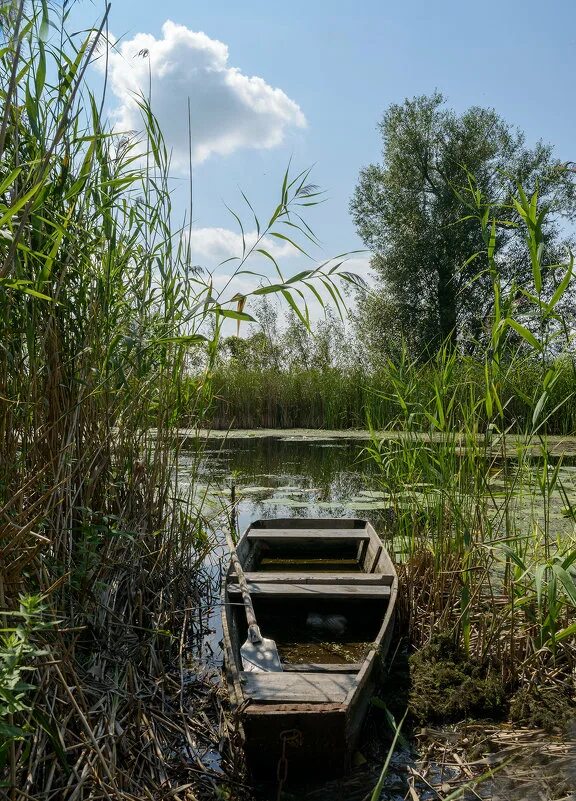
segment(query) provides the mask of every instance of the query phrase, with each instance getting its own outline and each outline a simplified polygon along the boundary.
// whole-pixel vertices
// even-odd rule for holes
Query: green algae
[[[574,695],[574,690],[558,683],[550,684],[541,684],[537,681],[520,688],[513,696],[510,703],[510,719],[523,726],[540,728],[550,732],[564,728],[568,723],[576,718],[576,703]]]
[[[409,710],[414,719],[420,723],[455,721],[468,717],[500,718],[506,710],[506,689],[498,672],[477,663],[466,657],[462,648],[449,636],[442,634],[435,637],[431,643],[409,657],[410,686],[409,699]]]

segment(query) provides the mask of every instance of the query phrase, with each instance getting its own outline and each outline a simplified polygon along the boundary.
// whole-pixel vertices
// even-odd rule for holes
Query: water
[[[242,533],[255,519],[270,517],[361,517],[369,520],[385,540],[388,548],[398,559],[402,559],[404,543],[392,539],[391,526],[395,515],[391,499],[383,489],[378,467],[364,450],[370,443],[357,432],[267,431],[263,432],[232,432],[225,440],[221,433],[201,443],[197,451],[192,447],[181,451],[179,484],[183,492],[192,486],[209,528],[214,532],[216,546],[209,557],[208,572],[211,582],[206,592],[206,604],[196,630],[200,643],[200,658],[209,668],[221,665],[219,606],[220,576],[228,555],[221,532],[231,521],[231,485],[235,487],[237,528]],[[503,483],[501,465],[492,471],[490,491],[486,506],[486,515],[491,517],[496,532],[502,524],[504,503],[510,503],[516,529],[527,536],[537,527],[544,528],[544,504],[536,488],[541,468],[537,460],[524,466],[521,476],[510,469],[507,475],[512,485]],[[567,513],[572,506],[576,509],[576,467],[564,464],[559,469],[557,486],[550,495],[546,515],[555,536],[574,536],[574,515]],[[409,505],[437,491],[434,487],[406,487],[404,500]],[[403,499],[397,495],[393,503],[398,507]]]
[[[224,439],[220,436],[208,439],[203,448],[182,450],[179,481],[183,491],[192,486],[203,511],[209,529],[213,529],[216,545],[207,562],[205,600],[194,624],[194,655],[190,669],[207,675],[218,682],[222,663],[220,609],[220,581],[228,556],[219,532],[230,524],[232,483],[236,492],[238,530],[243,531],[255,519],[269,517],[360,517],[370,520],[385,539],[390,550],[396,547],[391,537],[392,508],[390,499],[382,487],[377,467],[363,451],[369,442],[358,435],[350,436],[321,432],[267,432],[253,437],[246,432]],[[516,525],[528,535],[535,525],[542,525],[542,502],[536,490],[540,466],[536,460],[519,475],[509,470],[513,483],[513,512]],[[352,774],[350,781],[358,784],[358,798],[362,798],[374,784],[386,752],[387,728],[371,712],[368,727],[372,732],[361,746],[368,760]],[[574,517],[566,513],[566,507],[576,506],[576,466],[562,465],[559,475],[560,482],[550,497],[548,517],[556,535],[574,535]],[[395,754],[384,798],[390,801],[404,797],[406,765],[411,756],[405,751]],[[491,497],[487,509],[497,522],[499,507],[510,494],[510,484],[504,484],[499,470],[495,469],[492,476]],[[343,785],[330,785],[311,791],[301,798],[338,798]],[[422,800],[435,797],[422,786],[419,790]],[[218,754],[207,753],[202,760],[218,760]],[[356,797],[351,784],[346,791],[349,798]],[[415,487],[406,492],[419,493]]]
[[[202,500],[204,515],[216,534],[230,524],[231,506],[231,485],[234,484],[237,501],[236,512],[238,529],[241,533],[256,519],[270,517],[363,517],[374,523],[379,530],[383,529],[389,505],[378,493],[376,468],[363,452],[367,442],[356,439],[335,439],[318,434],[312,438],[285,436],[278,432],[273,437],[211,438],[199,454],[192,450],[182,452],[179,481],[182,490],[192,480],[198,498]],[[220,610],[220,576],[227,559],[227,548],[218,544],[208,559],[208,574],[213,580],[207,590],[206,602],[194,631],[199,641],[200,659],[208,667],[216,667],[222,664]]]

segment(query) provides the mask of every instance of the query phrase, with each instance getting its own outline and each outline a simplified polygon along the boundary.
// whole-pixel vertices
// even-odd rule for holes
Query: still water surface
[[[358,434],[348,437],[341,433],[315,432],[270,432],[263,435],[235,432],[225,440],[221,435],[208,439],[199,450],[182,449],[179,470],[179,485],[183,491],[193,488],[209,525],[214,530],[217,541],[223,542],[217,533],[230,523],[232,488],[234,484],[238,530],[243,531],[254,520],[264,517],[360,517],[370,520],[381,533],[387,532],[387,546],[393,551],[394,546],[390,539],[391,500],[383,490],[379,469],[364,451],[369,441]],[[208,584],[200,613],[195,621],[194,670],[212,672],[214,680],[218,682],[222,663],[220,609],[220,581],[229,557],[225,547],[217,544],[207,562]],[[540,467],[536,459],[520,478],[514,475],[514,514],[518,525],[529,530],[541,521],[541,502],[535,490]],[[567,464],[561,467],[559,485],[549,499],[548,516],[558,534],[574,536],[574,518],[566,513],[566,503],[576,506],[576,467]],[[499,498],[510,494],[510,486],[503,485],[499,471],[494,470],[490,513],[498,516]],[[360,785],[366,784],[358,797],[364,796],[380,762],[369,760]],[[203,756],[213,767],[217,760],[217,754]],[[382,798],[393,799],[402,797],[393,791],[384,794]],[[405,752],[397,755],[400,764],[411,757]],[[423,791],[422,798],[433,798]]]

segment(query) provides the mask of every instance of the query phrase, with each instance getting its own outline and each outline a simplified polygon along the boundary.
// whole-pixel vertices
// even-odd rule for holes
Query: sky
[[[576,0],[484,0],[483,4],[450,0],[358,1],[293,0],[287,5],[256,0],[207,2],[112,0],[108,28],[119,44],[111,55],[107,109],[118,129],[137,129],[139,124],[131,98],[136,85],[146,93],[150,80],[152,103],[172,152],[176,210],[183,215],[186,202],[188,99],[192,115],[194,161],[193,260],[210,268],[239,250],[238,228],[225,206],[242,210],[242,189],[262,219],[270,215],[276,204],[284,171],[290,162],[294,171],[312,167],[311,180],[325,190],[325,203],[309,210],[306,219],[323,244],[314,254],[320,259],[362,248],[347,209],[361,168],[380,159],[381,143],[377,126],[387,105],[439,89],[458,113],[473,105],[493,107],[505,120],[525,131],[529,144],[540,138],[553,144],[558,158],[576,161],[576,105],[573,86],[576,73]],[[80,0],[72,10],[73,23],[80,28],[94,23],[105,4]],[[269,244],[289,272],[301,268],[302,261],[278,241]],[[351,258],[351,267],[361,273],[367,272],[368,254]],[[92,68],[90,79],[98,86],[98,68]]]

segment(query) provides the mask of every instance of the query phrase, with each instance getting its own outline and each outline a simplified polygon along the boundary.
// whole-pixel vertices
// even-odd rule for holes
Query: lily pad
[[[315,506],[312,502],[297,500],[288,498],[284,499],[276,498],[270,498],[263,501],[267,505],[273,505],[280,506],[288,508],[303,508]]]
[[[240,487],[236,490],[241,494],[259,494],[267,492],[272,492],[275,488],[268,486],[255,486],[253,487]]]
[[[382,510],[390,508],[390,503],[381,500],[369,501],[362,499],[358,501],[351,501],[344,504],[346,508],[357,510],[364,510],[368,511],[373,510]]]

